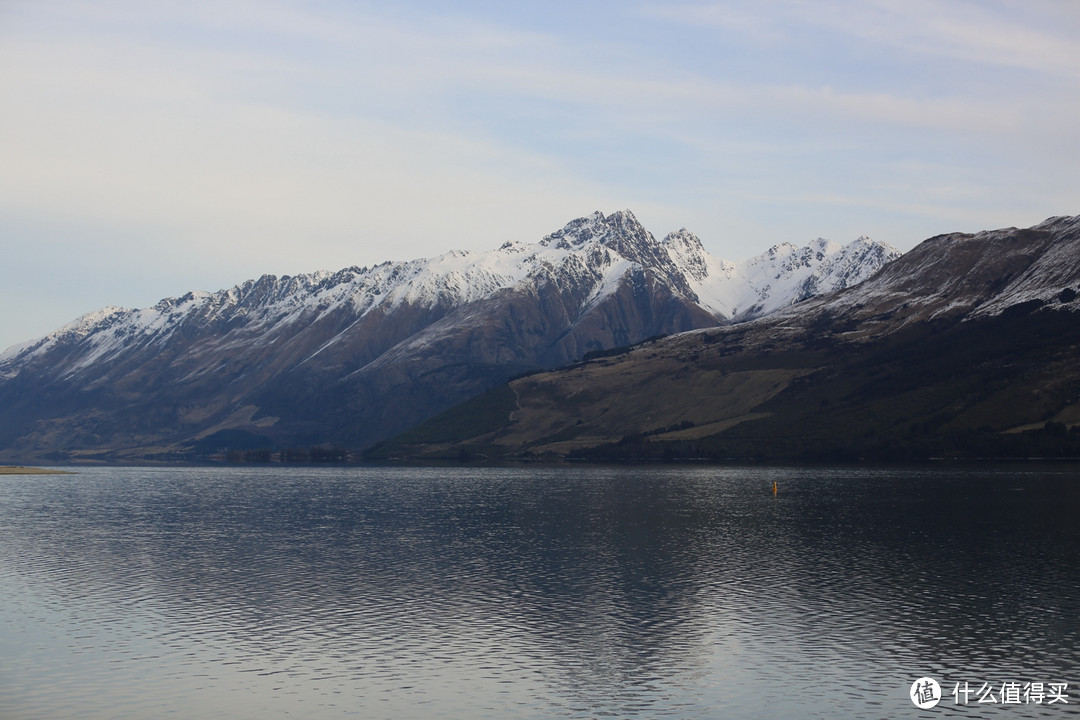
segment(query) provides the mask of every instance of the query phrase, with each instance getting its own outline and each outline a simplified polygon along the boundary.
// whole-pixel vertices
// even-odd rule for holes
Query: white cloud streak
[[[600,7],[606,22],[551,23],[544,28],[464,9],[433,15],[411,5],[301,4],[286,0],[140,3],[106,0],[99,3],[13,3],[0,10],[0,151],[0,231],[11,244],[24,232],[49,239],[61,263],[73,227],[107,252],[158,272],[161,296],[266,272],[286,273],[434,254],[455,247],[485,249],[511,238],[532,240],[579,214],[630,207],[658,234],[685,225],[700,233],[717,253],[741,259],[776,241],[871,233],[902,246],[942,230],[941,220],[1005,219],[1010,209],[1033,215],[1070,212],[1080,181],[1070,175],[1080,148],[1074,129],[1080,122],[1077,5],[1048,2],[905,1],[724,3]],[[863,224],[875,216],[895,229],[891,237]],[[105,296],[71,312],[133,300]],[[118,269],[112,286],[131,285]]]
[[[1080,27],[1080,6],[1071,2],[974,2],[967,0],[778,0],[753,9],[744,2],[724,2],[648,5],[641,10],[648,16],[695,26],[708,25],[745,34],[757,40],[778,44],[788,41],[793,28],[819,27],[880,45],[910,52],[946,57],[993,66],[1015,68],[1080,80],[1080,45],[1075,40]]]

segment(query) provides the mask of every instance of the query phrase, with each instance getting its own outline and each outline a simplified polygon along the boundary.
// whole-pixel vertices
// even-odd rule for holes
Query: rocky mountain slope
[[[923,459],[933,457],[1080,456],[1080,216],[1052,218],[1032,228],[937,236],[926,241],[860,285],[818,296],[751,322],[686,333],[641,344],[557,371],[521,378],[432,419],[371,453],[379,457],[571,456],[589,458],[685,457],[778,459]]]
[[[658,241],[628,212],[582,217],[535,243],[510,242],[488,253],[451,252],[434,258],[289,277],[266,276],[217,293],[192,292],[145,309],[106,308],[86,315],[51,334],[0,353],[0,459],[177,458],[224,449],[331,443],[359,449],[527,370],[563,365],[587,353],[647,338],[758,317],[823,292],[857,283],[899,255],[892,247],[863,238],[845,247],[820,239],[805,249],[783,244],[740,265],[711,257],[692,233],[682,230]]]

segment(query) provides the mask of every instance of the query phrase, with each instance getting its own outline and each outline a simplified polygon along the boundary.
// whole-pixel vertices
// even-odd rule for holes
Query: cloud
[[[232,243],[241,255],[257,248],[293,261],[319,244],[346,247],[360,235],[394,241],[377,252],[396,254],[429,250],[448,226],[471,226],[479,237],[536,230],[541,215],[545,232],[584,197],[603,198],[604,191],[566,173],[552,157],[439,122],[424,97],[409,89],[404,109],[391,107],[403,81],[383,79],[387,88],[347,79],[347,69],[279,55],[264,58],[259,50],[225,51],[218,48],[175,47],[114,38],[110,40],[7,42],[0,54],[0,81],[12,110],[0,116],[0,133],[11,141],[0,175],[0,193],[9,207],[107,224],[145,227],[148,236],[221,251]],[[343,103],[314,86],[312,97],[292,99],[290,92],[324,83],[349,95]],[[440,73],[416,73],[411,83],[438,85]],[[287,245],[303,237],[307,246],[293,251]],[[320,69],[338,76],[326,80]]]
[[[1016,12],[1017,6],[1006,3],[932,2],[925,0],[876,0],[850,9],[855,11],[828,15],[832,27],[880,43],[890,44],[910,51],[944,56],[987,65],[1021,69],[1080,80],[1080,47],[1075,41],[1076,31],[1080,29],[1080,10],[1076,9],[1058,20],[1066,20],[1065,26],[1058,24],[1055,28],[1039,27],[1032,19],[1041,15],[1038,3],[1025,5],[1023,14]]]
[[[1074,79],[1080,78],[1080,45],[1074,41],[1080,28],[1080,7],[1069,3],[1031,2],[974,2],[964,0],[780,0],[765,5],[740,2],[719,2],[648,5],[641,11],[652,17],[694,26],[704,25],[742,33],[755,40],[781,44],[810,29],[829,30],[883,47],[1000,67],[1009,67]]]
[[[820,2],[548,5],[318,2],[280,0],[33,2],[18,0],[0,9],[0,90],[6,102],[0,117],[0,234],[41,242],[59,264],[96,250],[113,260],[95,265],[103,287],[132,288],[131,268],[154,268],[162,295],[216,287],[265,272],[290,273],[497,245],[507,239],[533,240],[579,214],[630,207],[657,234],[685,225],[702,236],[713,251],[740,260],[777,241],[870,231],[874,212],[887,219],[892,242],[915,241],[942,219],[1045,208],[1048,214],[1073,211],[1078,123],[1074,6],[1047,2]],[[147,302],[109,295],[94,304]]]

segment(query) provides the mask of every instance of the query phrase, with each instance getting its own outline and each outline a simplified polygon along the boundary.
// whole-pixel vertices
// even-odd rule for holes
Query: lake
[[[130,718],[714,718],[1077,717],[1080,705],[1080,466],[988,465],[932,468],[636,466],[632,467],[396,468],[223,467],[79,469],[76,475],[0,476],[0,715],[4,720]],[[922,711],[908,694],[917,678],[936,679],[941,703]]]

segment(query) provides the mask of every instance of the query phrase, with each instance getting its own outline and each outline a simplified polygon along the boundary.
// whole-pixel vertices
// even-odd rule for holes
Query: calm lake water
[[[1080,704],[1080,467],[987,466],[970,469],[647,467],[602,468],[96,468],[65,476],[0,476],[0,719],[127,718],[716,718],[1077,717]],[[1001,704],[1012,683],[1067,683],[1066,700]],[[908,696],[913,680],[935,677],[945,696],[936,708],[920,711]],[[984,682],[998,704],[977,703]],[[970,696],[952,694],[966,681]]]

